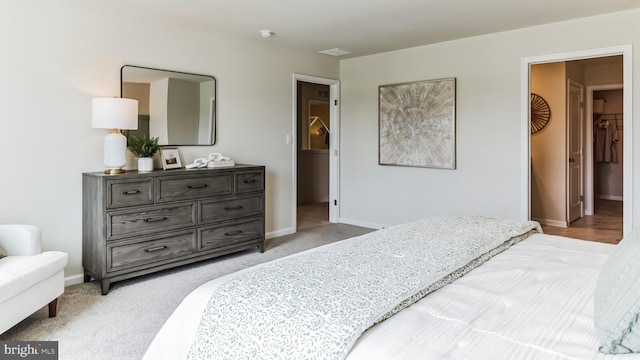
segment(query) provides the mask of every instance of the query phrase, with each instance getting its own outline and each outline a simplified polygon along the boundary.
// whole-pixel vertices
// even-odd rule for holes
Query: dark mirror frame
[[[197,74],[184,72],[131,65],[122,65],[120,72],[120,97],[137,98],[136,96],[125,96],[124,82],[140,82],[135,79],[131,79],[132,73],[127,74],[126,70],[134,70],[144,72],[145,76],[152,77],[156,79],[162,79],[166,78],[191,81],[194,82],[213,81],[213,95],[210,99],[211,103],[209,109],[209,126],[211,131],[210,142],[202,143],[200,141],[192,142],[186,142],[182,141],[176,142],[171,142],[171,132],[166,140],[160,137],[159,145],[166,146],[206,146],[215,145],[217,138],[217,128],[216,124],[217,120],[217,93],[217,85],[215,77],[208,75]],[[149,122],[153,121],[148,114],[139,114],[139,125],[138,130],[130,130],[125,132],[125,135],[141,136],[145,134],[149,137]],[[146,103],[141,107],[139,106],[140,111],[144,111],[144,106],[149,107],[149,102],[147,97]],[[197,100],[191,99],[200,105],[200,95]],[[167,125],[167,132],[170,132],[171,126]],[[197,140],[199,134],[194,134]],[[125,78],[128,74],[129,78]]]

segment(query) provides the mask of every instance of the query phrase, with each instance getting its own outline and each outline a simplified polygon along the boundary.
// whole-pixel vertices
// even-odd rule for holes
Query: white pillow
[[[594,321],[597,335],[601,345],[599,350],[604,353],[615,354],[640,352],[640,230],[636,230],[622,240],[603,266],[597,282],[594,298]]]

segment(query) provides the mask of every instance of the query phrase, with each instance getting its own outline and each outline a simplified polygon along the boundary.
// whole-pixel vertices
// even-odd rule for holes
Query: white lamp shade
[[[92,128],[119,129],[134,130],[138,128],[138,101],[133,99],[121,98],[103,98],[93,98],[92,103]]]

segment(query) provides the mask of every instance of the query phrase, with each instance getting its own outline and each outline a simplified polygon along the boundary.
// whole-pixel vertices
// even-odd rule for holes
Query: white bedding
[[[605,355],[599,353],[593,325],[593,293],[599,270],[614,247],[606,244],[594,243],[541,234],[535,234],[457,280],[365,332],[349,353],[348,360],[365,359],[574,359],[640,359],[640,355]],[[145,354],[145,359],[185,359],[195,336],[203,309],[211,296],[211,291],[227,280],[226,276],[202,285],[188,296],[164,325]]]

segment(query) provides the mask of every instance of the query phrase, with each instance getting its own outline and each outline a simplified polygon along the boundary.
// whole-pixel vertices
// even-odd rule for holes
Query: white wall
[[[341,221],[372,226],[387,226],[427,216],[453,214],[476,214],[519,219],[522,207],[520,194],[522,181],[520,171],[523,159],[521,152],[520,66],[522,58],[627,44],[633,44],[633,92],[640,95],[640,33],[636,30],[640,18],[640,9],[529,28],[350,59],[341,61],[342,108],[341,117]],[[457,170],[379,166],[377,157],[378,137],[378,85],[448,77],[457,77]],[[636,225],[640,216],[640,198],[636,190],[633,203]],[[634,180],[640,181],[640,155],[633,158]],[[633,105],[637,110],[640,106],[640,97],[635,95]],[[639,129],[633,129],[633,138],[640,141]]]
[[[0,61],[0,145],[3,160],[0,172],[0,223],[33,223],[43,230],[45,249],[58,249],[70,254],[70,263],[65,272],[67,277],[81,274],[81,185],[81,172],[102,171],[102,140],[108,131],[90,128],[91,98],[95,96],[119,96],[120,66],[128,64],[211,75],[217,78],[218,142],[214,147],[184,147],[180,150],[185,164],[214,151],[230,156],[239,162],[266,165],[266,233],[293,230],[292,188],[293,148],[285,143],[285,134],[293,134],[293,73],[338,78],[339,62],[333,57],[284,49],[270,39],[229,37],[209,26],[191,21],[171,19],[149,13],[129,14],[126,8],[110,9],[108,2],[63,0],[0,1],[0,43],[3,49]]]
[[[154,122],[149,121],[149,137],[156,137],[169,140],[169,115],[168,111],[169,89],[169,78],[165,78],[150,83],[149,100],[149,118],[158,119]],[[164,143],[158,142],[162,145]]]
[[[177,79],[169,78],[169,84],[167,104],[169,134],[168,139],[169,144],[197,144],[200,118],[200,88],[199,83]]]
[[[200,83],[199,98],[199,115],[198,138],[198,143],[202,144],[209,143],[214,140],[212,137],[212,130],[211,120],[215,121],[215,81],[207,81]]]

